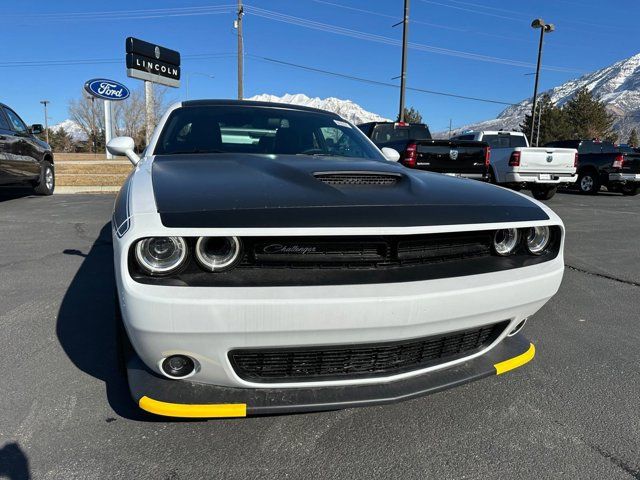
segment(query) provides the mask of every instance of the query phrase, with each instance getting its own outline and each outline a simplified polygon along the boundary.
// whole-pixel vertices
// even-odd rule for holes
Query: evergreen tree
[[[405,108],[404,111],[404,121],[408,123],[423,123],[423,118],[419,111],[418,110],[411,107],[409,108]]]
[[[630,134],[627,144],[634,147],[639,147],[639,142],[637,130],[633,128],[630,133]]]
[[[54,152],[72,152],[76,150],[73,140],[67,131],[62,127],[61,127],[56,130],[49,129],[49,142]]]
[[[606,109],[605,104],[600,101],[586,88],[581,88],[572,99],[568,101],[564,108],[568,121],[570,125],[571,137],[578,139],[591,139],[596,138],[615,142],[617,139],[617,135],[613,130],[614,117]]]
[[[536,115],[536,122],[534,132],[534,138],[529,140],[531,145],[544,145],[553,141],[566,139],[570,137],[570,130],[568,120],[564,110],[554,105],[549,94],[543,94],[538,101]],[[532,114],[527,114],[523,122],[520,126],[522,132],[529,136],[531,132]],[[539,117],[539,140],[537,143],[538,137],[538,115]]]

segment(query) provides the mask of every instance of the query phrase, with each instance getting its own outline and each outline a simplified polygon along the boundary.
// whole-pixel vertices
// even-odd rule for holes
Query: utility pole
[[[49,143],[49,135],[48,124],[47,105],[51,102],[47,100],[43,100],[39,102],[44,105],[44,119],[45,133],[46,143]]]
[[[532,112],[532,118],[531,116],[532,123],[529,140],[531,144],[533,144],[536,120],[536,111],[538,100],[538,89],[543,47],[544,37],[545,33],[555,31],[555,25],[551,24],[546,24],[542,19],[538,18],[533,21],[531,25],[532,28],[541,30],[540,35],[535,81],[533,101]]]
[[[238,70],[237,74],[238,90],[238,99],[243,100],[243,72],[244,68],[243,61],[244,52],[243,41],[242,19],[244,14],[242,0],[238,0],[237,7],[237,18],[234,23],[237,30],[237,64]]]
[[[406,72],[407,68],[407,51],[408,35],[409,13],[409,6],[410,0],[404,0],[404,12],[403,29],[402,52],[401,80],[400,93],[400,100],[398,121],[404,122],[405,116],[404,114],[405,106]]]

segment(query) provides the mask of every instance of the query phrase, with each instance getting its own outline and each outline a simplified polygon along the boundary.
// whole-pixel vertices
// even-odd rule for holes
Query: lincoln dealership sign
[[[113,100],[115,101],[124,100],[130,96],[130,91],[126,86],[116,81],[105,79],[93,79],[86,82],[85,83],[84,87],[87,92],[93,96],[105,100]]]
[[[179,52],[131,37],[126,38],[126,57],[127,75],[130,77],[174,87],[179,87],[180,83],[180,56]]]

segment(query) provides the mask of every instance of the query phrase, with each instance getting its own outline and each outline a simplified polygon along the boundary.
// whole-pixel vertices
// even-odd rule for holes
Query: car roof
[[[252,106],[259,107],[280,108],[319,113],[326,114],[339,118],[341,117],[333,112],[316,108],[292,104],[271,102],[244,100],[222,99],[202,99],[200,100],[195,100],[183,101],[181,105],[184,107],[199,106]]]

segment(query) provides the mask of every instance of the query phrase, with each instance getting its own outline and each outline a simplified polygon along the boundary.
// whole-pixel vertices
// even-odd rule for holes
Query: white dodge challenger
[[[141,409],[163,416],[211,418],[336,409],[392,402],[431,393],[519,367],[532,359],[536,349],[519,333],[526,321],[558,291],[563,275],[563,223],[548,207],[517,193],[483,183],[404,168],[396,162],[397,152],[377,149],[358,129],[335,114],[311,108],[245,101],[205,100],[177,103],[165,113],[141,159],[136,155],[132,138],[117,137],[107,146],[113,154],[126,155],[136,166],[116,199],[112,221],[117,297],[117,314],[131,395]]]

